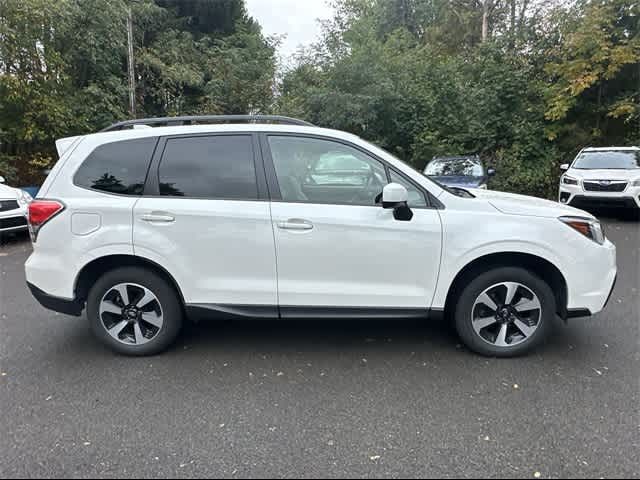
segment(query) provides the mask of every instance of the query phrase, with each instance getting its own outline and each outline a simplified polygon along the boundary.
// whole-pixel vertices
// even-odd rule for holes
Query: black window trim
[[[243,202],[264,202],[269,200],[267,181],[264,175],[264,170],[258,137],[255,132],[245,131],[226,131],[219,132],[193,133],[163,136],[159,137],[159,143],[153,158],[145,186],[143,196],[146,198],[152,198],[178,200],[230,201]],[[161,195],[159,185],[160,165],[163,158],[166,146],[169,140],[178,139],[208,137],[220,137],[223,136],[236,136],[250,137],[253,155],[254,167],[254,173],[256,177],[257,193],[257,198],[200,197]]]
[[[95,146],[85,157],[75,170],[73,177],[72,184],[76,187],[86,191],[124,198],[140,198],[144,196],[146,191],[153,162],[160,142],[160,138],[151,136],[152,137],[141,137],[118,140],[111,142],[106,142]],[[92,154],[99,148],[109,144],[128,142],[138,140],[145,140],[150,138],[155,138],[155,143],[152,150],[152,153],[147,161],[147,169],[143,184],[143,193],[135,195],[133,194],[124,194],[102,190],[78,184],[76,180],[78,173]]]
[[[259,137],[264,168],[270,197],[272,202],[297,204],[334,205],[358,207],[366,207],[381,208],[377,205],[363,205],[340,202],[321,202],[287,201],[283,200],[281,193],[269,142],[269,137],[285,137],[306,138],[334,142],[352,148],[369,157],[379,162],[383,165],[388,182],[390,183],[390,170],[400,176],[417,190],[424,195],[427,205],[423,207],[410,207],[413,209],[418,209],[439,210],[444,209],[444,205],[438,200],[426,189],[415,182],[384,159],[370,151],[360,146],[346,140],[333,137],[315,134],[287,132],[259,132]]]

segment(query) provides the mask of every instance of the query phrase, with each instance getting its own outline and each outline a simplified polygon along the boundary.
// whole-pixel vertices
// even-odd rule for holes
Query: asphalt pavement
[[[638,477],[640,473],[640,221],[607,219],[607,233],[618,247],[620,279],[607,310],[591,318],[558,323],[549,342],[529,357],[508,360],[484,359],[465,350],[444,321],[363,322],[217,321],[189,327],[172,350],[159,357],[137,359],[115,356],[93,340],[85,320],[55,314],[40,307],[25,287],[23,265],[32,248],[26,236],[13,238],[0,248],[0,469],[1,477],[304,477],[541,477]]]

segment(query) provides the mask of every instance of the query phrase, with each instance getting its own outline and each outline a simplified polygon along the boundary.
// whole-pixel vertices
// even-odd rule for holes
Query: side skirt
[[[195,304],[188,304],[185,308],[187,316],[193,320],[218,319],[245,319],[249,318],[256,319],[310,319],[426,319],[432,314],[437,315],[439,311],[431,311],[427,309],[413,308],[382,308],[360,307],[333,307],[319,306],[311,307],[291,306],[241,305]]]

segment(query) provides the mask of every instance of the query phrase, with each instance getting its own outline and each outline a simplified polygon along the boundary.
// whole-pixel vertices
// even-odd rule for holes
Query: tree
[[[128,0],[0,0],[0,168],[17,176],[23,181],[40,181],[44,167],[53,162],[55,157],[54,139],[61,137],[91,132],[128,116],[127,53],[126,15],[129,7],[133,9],[137,81],[136,97],[139,115],[168,115],[188,113],[246,113],[266,110],[272,105],[275,64],[275,43],[262,35],[259,25],[248,16],[243,0],[139,0],[135,2]],[[28,178],[34,170],[38,172],[35,179]]]
[[[560,136],[569,129],[584,131],[580,138],[584,142],[602,144],[613,142],[624,142],[625,138],[638,140],[640,136],[640,14],[637,3],[627,0],[597,0],[588,2],[582,7],[579,19],[566,34],[564,41],[551,52],[556,58],[545,67],[552,80],[548,94],[547,118],[554,123],[549,130],[552,137]]]

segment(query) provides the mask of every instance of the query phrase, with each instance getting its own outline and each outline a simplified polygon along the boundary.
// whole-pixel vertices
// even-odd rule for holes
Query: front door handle
[[[141,216],[140,219],[145,222],[152,223],[171,223],[175,222],[175,217],[169,214],[161,213],[157,213],[153,213],[147,214]]]
[[[313,230],[313,224],[305,220],[299,219],[289,219],[289,220],[282,222],[277,223],[278,228],[285,230],[304,231]]]

